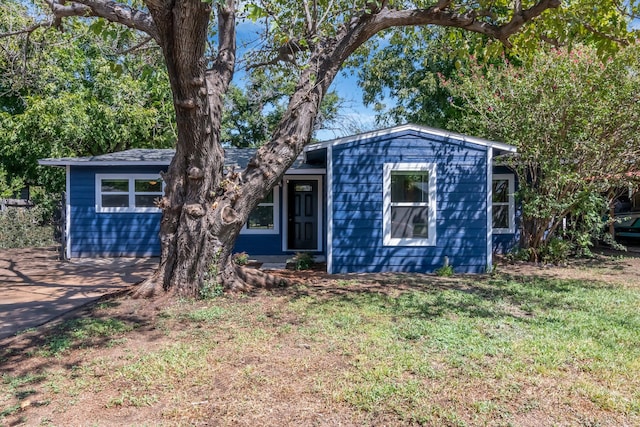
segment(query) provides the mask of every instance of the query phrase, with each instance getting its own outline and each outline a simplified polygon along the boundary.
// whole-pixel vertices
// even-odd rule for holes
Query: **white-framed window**
[[[504,234],[515,233],[515,184],[514,175],[510,174],[493,174],[492,191],[492,220],[493,232],[497,234]]]
[[[163,195],[164,184],[159,175],[139,174],[96,174],[96,212],[108,213],[145,212],[160,212],[159,208],[156,207],[155,200],[160,199]]]
[[[269,195],[268,195],[254,208],[241,232],[244,234],[277,234],[279,231],[279,193],[276,186],[272,191]]]
[[[388,246],[432,246],[436,244],[436,163],[385,163],[383,175],[383,243]]]

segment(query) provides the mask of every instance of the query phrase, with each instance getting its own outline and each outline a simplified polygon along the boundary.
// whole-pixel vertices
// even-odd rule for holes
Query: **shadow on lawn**
[[[330,276],[323,272],[293,273],[283,272],[283,277],[297,280],[297,284],[286,287],[255,291],[247,298],[234,300],[238,303],[260,297],[282,297],[293,302],[307,297],[309,305],[318,307],[334,304],[372,309],[396,319],[419,319],[428,320],[451,316],[474,318],[517,319],[526,322],[537,321],[554,322],[553,317],[538,319],[539,314],[555,309],[588,309],[586,300],[577,296],[582,290],[601,289],[609,286],[598,282],[499,273],[494,275],[457,275],[453,277],[440,277],[432,275],[387,273],[381,274],[355,274]],[[124,296],[125,291],[116,296],[112,295],[82,309],[55,325],[26,333],[12,339],[10,345],[6,345],[6,340],[0,342],[0,366],[5,384],[22,379],[32,386],[48,381],[47,372],[59,368],[71,371],[82,365],[81,356],[65,357],[61,360],[56,357],[74,349],[83,348],[106,349],[111,347],[116,340],[133,336],[151,342],[167,336],[157,329],[160,306],[151,301],[132,300]],[[14,397],[18,402],[34,398],[25,388],[14,387]]]
[[[586,308],[587,303],[580,298],[573,298],[571,294],[580,289],[594,289],[611,286],[600,282],[592,282],[570,279],[560,279],[551,277],[519,276],[502,273],[493,275],[459,275],[452,277],[441,277],[423,274],[361,274],[345,275],[329,279],[325,276],[311,272],[307,283],[270,290],[276,294],[289,297],[294,301],[301,298],[314,298],[311,304],[320,305],[337,302],[361,307],[379,304],[380,310],[395,316],[413,316],[425,319],[432,319],[452,314],[475,318],[501,318],[534,319],[538,313],[556,309],[578,309]]]
[[[139,311],[128,310],[121,305],[131,301],[126,295],[131,291],[127,289],[106,296],[79,309],[68,313],[50,324],[34,329],[27,330],[16,336],[0,340],[0,369],[3,373],[3,380],[6,384],[8,379],[27,376],[37,376],[53,368],[76,369],[83,361],[67,357],[73,350],[86,348],[103,349],[112,347],[132,331],[145,334],[145,339],[151,341],[162,336],[155,328],[156,322],[153,303],[145,302],[148,306]]]

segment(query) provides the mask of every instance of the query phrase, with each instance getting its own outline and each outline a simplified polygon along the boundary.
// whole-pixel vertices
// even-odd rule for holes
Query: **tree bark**
[[[217,8],[219,27],[219,53],[211,71],[206,70],[205,53],[207,30],[212,6],[205,2],[191,1],[169,3],[148,1],[149,10],[159,30],[161,47],[164,54],[174,98],[178,133],[175,156],[163,178],[166,182],[165,194],[159,205],[163,212],[160,228],[161,246],[161,260],[157,271],[139,286],[135,296],[149,297],[168,290],[184,296],[197,297],[206,280],[217,280],[218,274],[225,277],[235,274],[228,261],[232,245],[227,244],[230,239],[235,240],[242,224],[238,224],[230,206],[233,184],[222,182],[224,155],[220,142],[220,129],[223,97],[232,78],[235,64],[235,13],[233,0],[228,0]],[[216,269],[213,264],[225,266]]]

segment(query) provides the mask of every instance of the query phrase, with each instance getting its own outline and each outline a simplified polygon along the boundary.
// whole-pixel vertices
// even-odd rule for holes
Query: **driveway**
[[[79,259],[71,261],[62,261],[58,259],[58,252],[56,248],[11,249],[0,250],[0,339],[11,336],[22,330],[39,326],[99,298],[103,295],[125,289],[149,276],[158,262],[158,258],[113,258]]]

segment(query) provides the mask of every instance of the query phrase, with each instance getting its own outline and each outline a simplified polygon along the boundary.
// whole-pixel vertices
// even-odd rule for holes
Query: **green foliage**
[[[42,185],[50,192],[58,192],[64,188],[64,171],[56,168],[37,166],[39,158],[95,155],[132,148],[152,147],[157,148],[172,146],[175,138],[173,105],[167,76],[159,50],[151,49],[129,55],[120,54],[141,40],[133,31],[101,20],[90,22],[79,20],[68,20],[65,33],[53,31],[37,30],[27,39],[6,38],[0,39],[4,49],[0,49],[0,86],[3,95],[0,99],[0,162],[5,167],[8,179],[21,179],[29,185]],[[10,0],[0,7],[13,7],[14,2]],[[6,18],[0,18],[1,27]]]
[[[631,19],[640,2],[633,1],[622,4],[617,0],[603,0],[596,5],[590,0],[564,1],[561,8],[548,10],[532,25],[527,25],[519,32],[509,37],[510,49],[499,41],[457,28],[433,27],[405,27],[393,28],[386,31],[384,45],[377,39],[372,39],[358,51],[348,64],[351,69],[357,71],[359,83],[363,90],[363,101],[377,112],[377,121],[384,125],[409,123],[416,123],[439,127],[453,128],[450,121],[460,116],[461,112],[454,109],[452,103],[459,105],[459,95],[450,91],[449,86],[476,61],[484,65],[502,63],[506,57],[513,64],[530,64],[542,52],[549,49],[552,45],[572,47],[581,44],[592,47],[599,58],[607,58],[616,54],[628,43],[633,44],[638,36]],[[503,23],[507,17],[508,8],[506,2],[498,2],[491,5],[494,9],[491,18]],[[477,7],[488,6],[483,2]]]
[[[420,28],[407,27],[390,30],[389,44],[382,49],[374,49],[373,54],[366,54],[366,49],[362,49],[351,65],[357,67],[359,84],[363,91],[363,100],[366,105],[372,106],[377,115],[378,122],[383,125],[390,125],[407,123],[418,123],[436,127],[445,127],[452,118],[460,114],[451,101],[453,95],[441,79],[452,79],[465,67],[469,57],[469,49],[463,49],[469,39],[475,39],[479,36],[452,30],[428,27]],[[457,50],[452,40],[461,45]],[[385,102],[386,98],[390,100],[388,106]]]
[[[7,173],[4,167],[0,164],[0,199],[5,198],[14,198],[20,191],[24,186],[24,181],[18,177],[14,177],[10,179],[7,177]]]
[[[510,261],[528,261],[535,258],[535,255],[533,255],[534,249],[527,247],[525,248],[519,247],[514,249],[505,256]]]
[[[250,72],[245,89],[232,85],[226,95],[222,121],[221,140],[235,147],[258,147],[269,141],[274,131],[280,122],[287,107],[288,99],[295,89],[295,83],[287,72],[271,71],[261,69]],[[330,126],[337,120],[341,99],[335,92],[329,92],[323,100],[318,117],[315,122],[315,129],[319,130]]]
[[[435,274],[438,276],[443,277],[450,277],[454,275],[454,269],[452,265],[444,265],[435,270]]]
[[[17,248],[50,246],[55,244],[53,232],[53,226],[43,223],[43,217],[48,215],[46,208],[37,206],[28,209],[22,208],[9,208],[0,212],[0,248]]]
[[[66,321],[55,329],[55,334],[47,337],[46,342],[40,352],[40,355],[48,357],[55,357],[60,355],[75,346],[85,346],[93,342],[128,332],[132,331],[134,327],[130,324],[118,319],[106,318],[80,318]]]
[[[553,237],[545,242],[539,250],[539,259],[544,263],[560,264],[568,259],[573,246],[571,242],[557,237]]]
[[[511,143],[519,148],[518,156],[506,161],[517,173],[521,185],[517,196],[522,203],[522,229],[524,246],[536,249],[532,254],[535,260],[550,239],[561,237],[576,252],[588,255],[592,240],[602,234],[609,201],[603,195],[614,187],[627,187],[626,173],[640,169],[640,137],[634,124],[640,120],[640,107],[637,103],[637,88],[640,84],[640,71],[637,67],[640,51],[635,45],[622,51],[612,59],[602,62],[593,48],[577,46],[572,50],[557,50],[540,54],[530,66],[518,67],[505,61],[501,66],[476,64],[457,82],[451,82],[450,90],[462,100],[460,107],[464,114],[451,123],[457,130]]]
[[[217,252],[212,259],[208,270],[205,275],[203,282],[199,289],[199,295],[201,299],[213,299],[222,296],[224,292],[224,287],[220,282],[218,276],[219,272],[219,268],[218,264],[220,256],[220,252]]]
[[[312,268],[315,262],[313,255],[307,252],[297,252],[293,258],[294,268],[296,270],[308,270]]]
[[[216,321],[222,317],[226,312],[226,310],[217,306],[213,306],[186,312],[184,315],[184,317],[191,321],[196,322],[212,322]]]
[[[58,195],[54,195],[48,192],[42,187],[30,187],[30,201],[38,208],[38,212],[40,216],[38,223],[42,225],[50,225],[55,224],[60,214],[60,209],[62,208],[61,201]]]
[[[203,286],[200,289],[200,298],[205,299],[212,299],[220,297],[224,294],[224,288],[222,284],[213,282],[210,280],[204,282]]]
[[[30,187],[32,207],[24,208],[10,207],[0,213],[0,248],[17,248],[50,246],[55,244],[54,233],[59,206],[59,199],[47,193],[40,187]],[[22,188],[21,181],[17,179],[19,183],[13,190],[7,192],[10,196],[14,195],[15,191]],[[0,185],[2,185],[2,176],[0,167]]]
[[[240,252],[242,253],[237,253],[233,255],[233,260],[237,265],[242,266],[247,265],[249,261],[249,255],[245,252]]]
[[[449,265],[449,261],[448,257],[445,257],[444,261],[443,266],[435,270],[434,272],[437,276],[444,277],[449,277],[453,276],[454,272],[454,268],[450,263]]]

